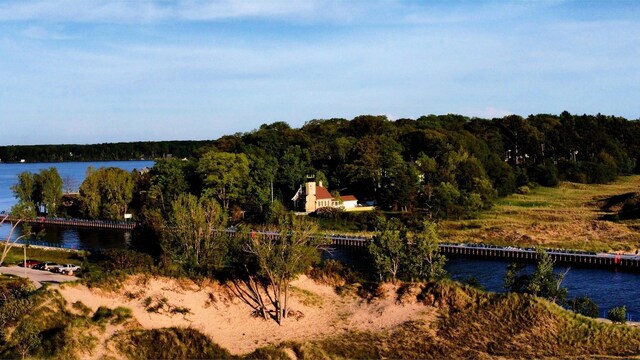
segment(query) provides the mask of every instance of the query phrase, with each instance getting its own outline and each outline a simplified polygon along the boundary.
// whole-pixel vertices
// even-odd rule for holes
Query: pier
[[[572,265],[582,265],[587,266],[615,268],[636,271],[640,271],[640,255],[621,254],[611,253],[597,253],[575,250],[545,249],[544,251],[557,263]],[[535,248],[521,248],[509,246],[500,246],[477,244],[449,243],[439,243],[439,249],[442,254],[449,255],[456,255],[477,257],[510,260],[522,262],[533,262],[537,261],[539,256]],[[327,235],[323,237],[328,239],[333,246],[356,247],[366,247],[371,240],[370,238],[358,237],[353,237],[341,235]]]
[[[136,224],[135,222],[112,221],[106,220],[73,219],[44,217],[37,217],[30,219],[20,219],[24,222],[34,225],[51,225],[71,227],[79,227],[103,229],[110,229],[131,230],[135,228]],[[19,220],[8,215],[0,215],[0,219],[4,221],[15,222]]]

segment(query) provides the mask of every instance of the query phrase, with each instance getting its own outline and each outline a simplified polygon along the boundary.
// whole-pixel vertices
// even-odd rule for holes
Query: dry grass
[[[615,183],[590,185],[564,182],[557,188],[538,187],[525,195],[516,194],[500,199],[492,209],[483,213],[477,219],[457,221],[445,221],[441,223],[441,233],[444,241],[462,242],[479,242],[498,245],[537,246],[580,249],[595,251],[618,251],[633,252],[640,247],[640,235],[637,231],[640,221],[634,220],[615,222],[599,220],[606,213],[601,208],[601,201],[611,196],[640,191],[640,175],[620,177]]]

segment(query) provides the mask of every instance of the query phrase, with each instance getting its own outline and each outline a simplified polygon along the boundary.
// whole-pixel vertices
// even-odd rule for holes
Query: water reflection
[[[71,228],[59,226],[47,225],[33,225],[31,231],[37,233],[36,238],[31,238],[30,243],[45,245],[58,246],[75,249],[96,249],[119,248],[126,248],[130,242],[131,234],[129,231],[109,229],[77,228]],[[10,230],[10,225],[4,223],[0,230],[0,239],[5,239],[9,236]],[[12,235],[12,241],[26,233],[23,229],[20,225]]]

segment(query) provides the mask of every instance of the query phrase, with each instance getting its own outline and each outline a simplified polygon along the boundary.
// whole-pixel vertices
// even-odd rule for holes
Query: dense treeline
[[[385,210],[408,210],[426,212],[432,217],[465,217],[491,205],[496,196],[502,196],[537,185],[554,186],[562,180],[590,183],[601,183],[614,180],[616,176],[638,171],[637,160],[640,155],[640,123],[622,118],[599,115],[572,115],[565,112],[559,115],[533,115],[526,118],[514,115],[492,120],[469,118],[460,115],[424,116],[417,119],[400,119],[392,122],[383,116],[359,116],[350,121],[345,119],[312,120],[297,130],[282,122],[264,125],[252,132],[225,136],[215,141],[210,147],[200,150],[200,156],[190,163],[162,162],[151,172],[156,198],[162,197],[165,205],[181,191],[188,191],[195,195],[213,196],[231,212],[234,208],[251,213],[265,213],[273,197],[290,208],[292,197],[307,175],[312,174],[325,181],[331,191],[355,195],[361,203],[372,201]]]
[[[152,159],[170,156],[182,158],[193,156],[198,148],[211,144],[211,141],[162,141],[152,142],[143,142],[111,143],[86,145],[72,145],[68,144],[58,145],[35,145],[13,146],[0,146],[0,162],[18,162],[22,160],[29,162],[53,162],[76,161],[101,161],[143,159]]]
[[[272,200],[278,200],[286,208],[291,209],[293,196],[309,174],[313,175],[335,194],[354,194],[360,203],[373,202],[383,210],[401,210],[434,218],[459,218],[472,216],[479,211],[490,207],[495,198],[538,185],[554,186],[561,180],[589,183],[602,183],[614,180],[616,176],[640,171],[640,123],[618,117],[599,115],[572,115],[564,111],[561,115],[538,114],[525,118],[515,115],[489,120],[453,115],[431,115],[413,119],[388,120],[385,116],[359,116],[351,120],[342,119],[312,120],[297,130],[282,122],[265,125],[254,131],[225,136],[211,142],[176,142],[192,155],[185,161],[172,148],[173,159],[159,160],[148,174],[131,174],[134,183],[125,186],[131,194],[121,195],[125,202],[118,201],[118,211],[109,210],[112,218],[121,217],[126,208],[140,217],[145,211],[155,211],[165,218],[171,216],[173,202],[183,193],[215,200],[231,218],[265,222],[281,209]],[[121,145],[128,157],[150,150],[133,144],[112,144],[114,149]],[[102,192],[109,194],[108,188],[122,188],[106,181],[103,186],[108,190],[81,191],[81,195]],[[170,142],[162,142],[149,147],[169,146]],[[96,204],[83,204],[87,210]],[[96,210],[89,217],[100,217]],[[91,201],[89,196],[84,196],[83,201]]]

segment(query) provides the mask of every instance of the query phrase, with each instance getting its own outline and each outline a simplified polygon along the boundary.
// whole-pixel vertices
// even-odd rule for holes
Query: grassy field
[[[27,247],[27,259],[33,259],[41,261],[48,261],[60,264],[68,264],[66,263],[81,265],[83,260],[83,254],[76,251],[70,251],[54,249],[51,250],[31,247]],[[13,265],[21,263],[24,257],[24,250],[22,246],[12,247],[3,264],[4,265]]]
[[[538,187],[523,195],[515,194],[499,199],[492,209],[482,213],[477,219],[441,222],[440,228],[443,241],[464,242],[480,242],[490,244],[520,246],[542,246],[547,247],[581,249],[592,251],[615,251],[634,252],[640,248],[640,220],[628,220],[615,222],[600,220],[607,212],[602,209],[604,201],[616,195],[636,192],[640,192],[640,175],[634,175],[620,178],[613,184],[583,184],[564,182],[557,188]]]

